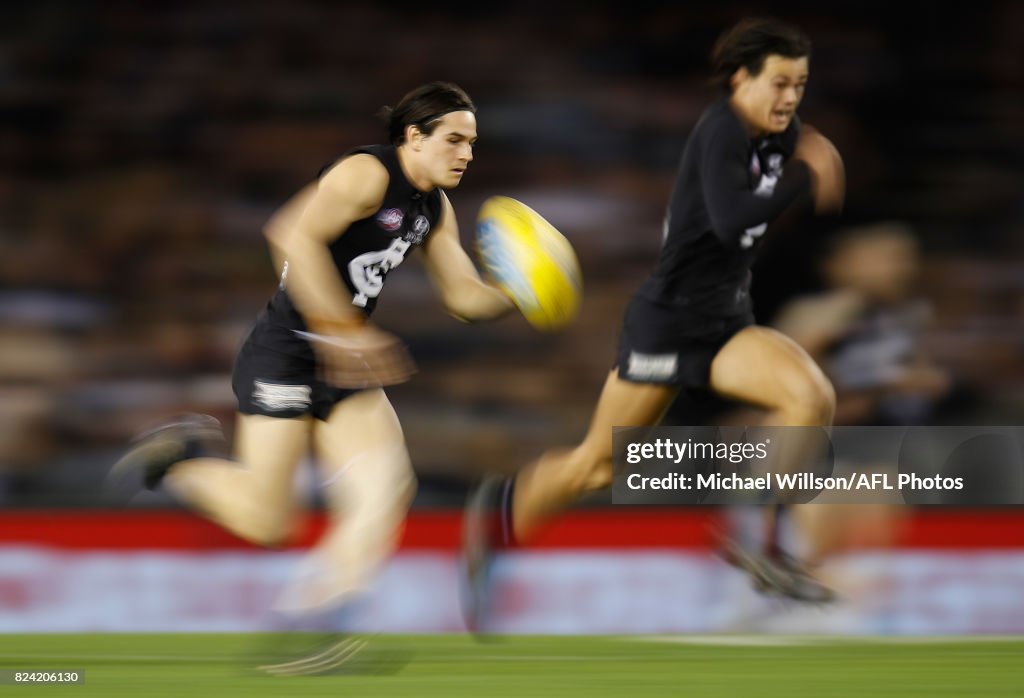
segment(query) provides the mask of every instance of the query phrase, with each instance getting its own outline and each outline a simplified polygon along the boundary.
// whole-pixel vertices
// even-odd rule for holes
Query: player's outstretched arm
[[[515,307],[507,295],[496,287],[484,281],[459,241],[458,226],[452,207],[446,196],[442,195],[443,209],[439,224],[424,246],[424,258],[427,271],[448,312],[456,318],[465,322],[474,322],[494,319],[505,315]]]
[[[811,174],[809,166],[802,162],[787,164],[781,177],[770,191],[757,193],[750,186],[748,138],[737,126],[724,123],[708,127],[708,131],[701,134],[702,142],[700,166],[702,189],[714,232],[727,245],[739,246],[750,228],[764,225],[774,220],[802,195],[811,190]]]

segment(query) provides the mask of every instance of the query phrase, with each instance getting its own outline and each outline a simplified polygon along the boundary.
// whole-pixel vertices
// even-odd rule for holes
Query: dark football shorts
[[[720,350],[735,334],[754,323],[753,313],[749,311],[722,317],[706,317],[695,313],[687,307],[659,302],[637,295],[632,298],[626,312],[615,365],[619,372],[619,377],[630,382],[673,385],[691,388],[707,388],[710,380],[710,369],[713,360]]]
[[[320,381],[316,375],[316,362],[311,349],[306,357],[276,351],[253,343],[250,338],[242,347],[236,359],[231,383],[242,414],[255,414],[283,418],[294,418],[309,414],[320,420],[326,421],[335,405],[358,391],[339,388]]]

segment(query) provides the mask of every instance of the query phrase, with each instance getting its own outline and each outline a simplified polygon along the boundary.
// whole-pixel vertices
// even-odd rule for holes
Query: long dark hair
[[[445,82],[432,82],[418,87],[407,93],[395,107],[385,107],[381,109],[380,116],[385,122],[390,142],[397,146],[405,142],[405,128],[410,125],[415,125],[425,134],[429,135],[443,116],[454,111],[468,111],[476,114],[476,107],[465,91],[453,83]]]
[[[788,58],[810,57],[811,42],[808,36],[795,26],[770,18],[748,18],[741,21],[721,35],[716,42],[711,54],[713,84],[728,90],[730,77],[742,66],[754,77],[761,73],[766,56],[779,55]]]

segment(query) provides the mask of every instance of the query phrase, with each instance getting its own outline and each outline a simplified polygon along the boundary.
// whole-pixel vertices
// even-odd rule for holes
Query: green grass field
[[[1024,638],[850,640],[846,639],[741,636],[593,637],[514,637],[484,644],[462,635],[372,637],[362,669],[373,674],[288,678],[261,676],[251,669],[268,638],[249,635],[57,635],[0,635],[0,669],[85,670],[84,685],[7,685],[0,687],[2,695],[121,696],[413,696],[417,697],[496,696],[616,696],[635,698],[646,696],[790,696],[1024,696]]]

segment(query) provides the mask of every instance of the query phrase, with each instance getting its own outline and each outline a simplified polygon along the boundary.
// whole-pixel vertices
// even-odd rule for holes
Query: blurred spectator
[[[834,384],[838,397],[835,425],[860,424],[884,425],[917,424],[927,420],[936,405],[951,389],[950,375],[931,361],[922,340],[932,310],[928,302],[917,294],[915,286],[921,268],[918,244],[909,225],[889,222],[841,231],[837,236],[820,266],[827,288],[824,292],[796,298],[781,309],[774,325],[799,343],[818,361]]]

